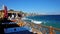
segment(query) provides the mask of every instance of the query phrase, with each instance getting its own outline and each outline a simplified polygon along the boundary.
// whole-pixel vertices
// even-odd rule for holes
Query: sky
[[[21,11],[29,13],[33,13],[44,14],[53,14],[58,15],[56,14],[60,15],[60,0],[0,0],[0,9],[2,9],[2,5],[6,5],[8,8],[9,9],[18,10],[16,11]]]

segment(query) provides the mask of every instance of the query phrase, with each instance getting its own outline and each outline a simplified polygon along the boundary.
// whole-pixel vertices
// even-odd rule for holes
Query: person
[[[18,14],[18,18],[19,16],[21,20],[22,17],[22,14]]]

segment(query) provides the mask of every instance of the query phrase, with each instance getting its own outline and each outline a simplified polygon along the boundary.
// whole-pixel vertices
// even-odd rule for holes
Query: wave
[[[26,17],[22,18],[22,20],[28,19],[29,18],[24,18]]]
[[[30,20],[31,21],[33,19],[25,18],[25,17],[21,19],[23,20]]]
[[[33,19],[29,19],[24,17],[24,18],[21,19],[23,20],[31,20]]]
[[[36,24],[41,24],[42,22],[43,21],[38,21],[32,20],[31,22],[35,23]]]
[[[36,24],[41,24],[43,22],[41,21],[37,21],[32,19],[26,18],[22,18],[22,20],[26,20]]]

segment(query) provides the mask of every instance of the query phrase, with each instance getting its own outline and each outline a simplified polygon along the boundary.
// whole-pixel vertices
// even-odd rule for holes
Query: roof
[[[8,13],[20,13],[17,11],[8,11]]]

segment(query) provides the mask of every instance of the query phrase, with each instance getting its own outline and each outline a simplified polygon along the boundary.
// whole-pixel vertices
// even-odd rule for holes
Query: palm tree
[[[15,11],[12,9],[8,10],[11,11]]]

